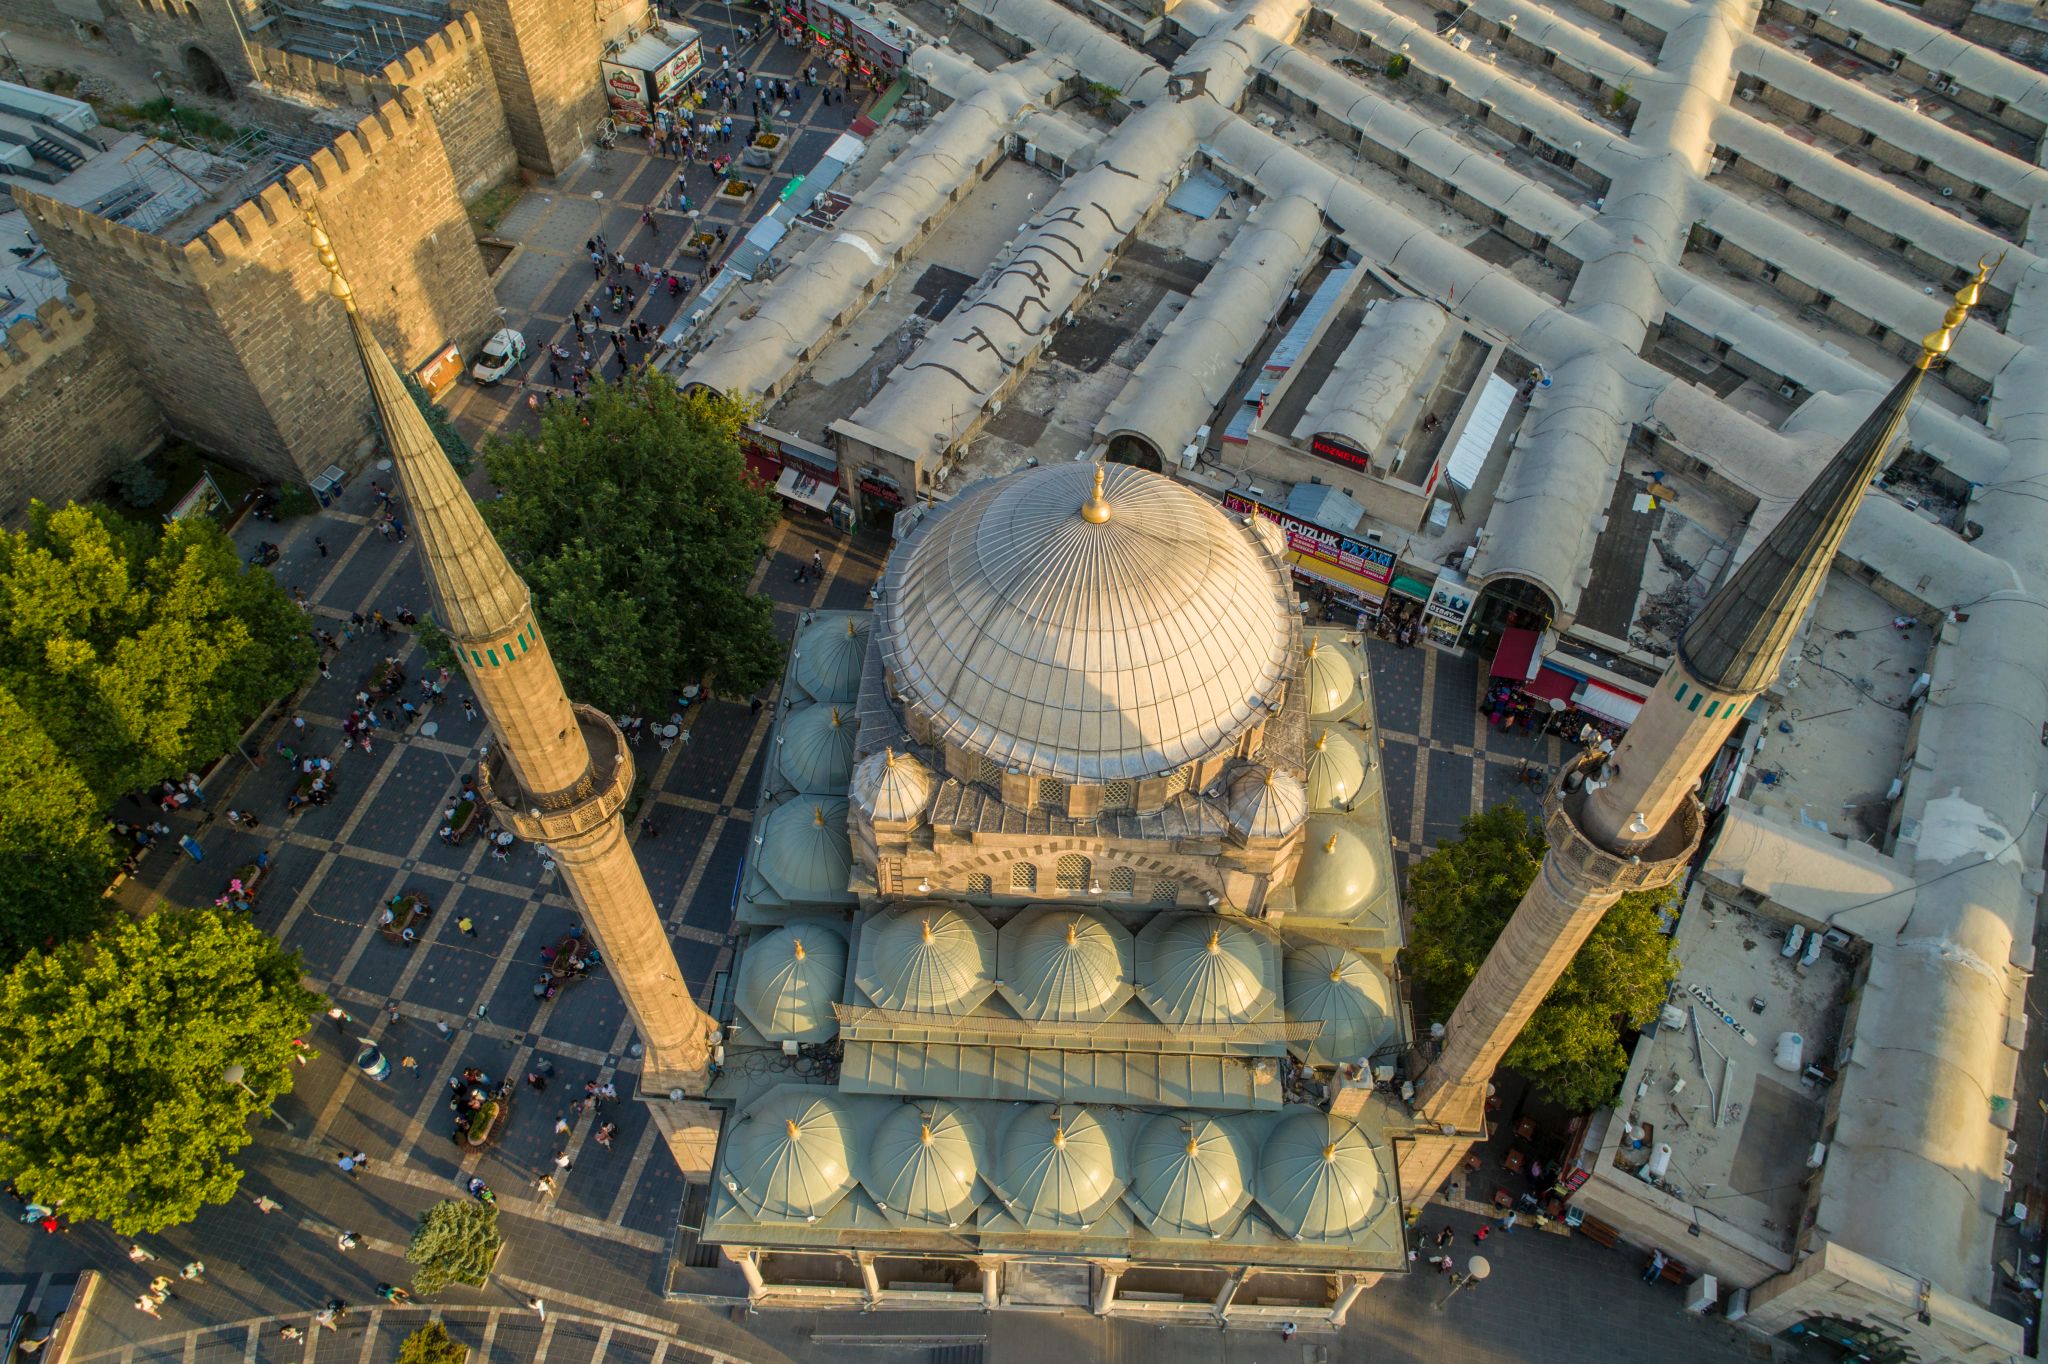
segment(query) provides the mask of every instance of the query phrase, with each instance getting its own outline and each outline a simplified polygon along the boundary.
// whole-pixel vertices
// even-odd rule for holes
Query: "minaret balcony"
[[[1618,854],[1597,844],[1584,830],[1583,814],[1588,794],[1585,782],[1569,783],[1568,778],[1575,773],[1594,782],[1607,755],[1590,751],[1566,766],[1562,777],[1544,796],[1544,828],[1550,852],[1575,879],[1628,891],[1657,889],[1678,880],[1698,847],[1704,831],[1704,814],[1698,799],[1689,795],[1661,830],[1632,854]]]
[[[566,840],[592,831],[620,814],[633,790],[635,767],[625,738],[612,719],[596,707],[580,703],[572,705],[590,760],[580,780],[568,790],[539,793],[523,790],[508,763],[495,758],[479,766],[479,789],[501,824],[526,841],[541,843]]]

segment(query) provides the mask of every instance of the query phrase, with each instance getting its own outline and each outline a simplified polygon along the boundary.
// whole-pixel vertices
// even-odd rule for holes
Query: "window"
[[[1166,782],[1166,793],[1169,798],[1187,790],[1193,779],[1193,765],[1188,765],[1168,775]]]
[[[1035,865],[1026,863],[1013,866],[1010,873],[1011,891],[1019,893],[1029,893],[1036,891],[1037,881],[1037,869]]]
[[[1178,882],[1171,880],[1158,880],[1153,883],[1151,901],[1153,905],[1164,906],[1176,904],[1180,895],[1180,887]]]
[[[1040,779],[1036,785],[1036,803],[1039,808],[1055,813],[1064,814],[1067,809],[1067,784],[1056,779]]]
[[[987,896],[992,894],[992,877],[985,873],[974,873],[967,876],[966,893],[971,896]]]
[[[1125,779],[1108,782],[1104,788],[1103,807],[1105,811],[1129,810],[1134,808],[1136,785],[1134,781]]]
[[[978,760],[976,780],[983,784],[1000,788],[1006,770],[1004,764],[991,758],[981,756]]]
[[[1111,894],[1128,895],[1133,894],[1135,890],[1135,871],[1128,867],[1111,867],[1106,880],[1107,889]]]
[[[1083,892],[1088,890],[1090,885],[1090,863],[1088,858],[1077,855],[1067,855],[1059,858],[1056,864],[1055,883],[1058,890],[1070,892]]]

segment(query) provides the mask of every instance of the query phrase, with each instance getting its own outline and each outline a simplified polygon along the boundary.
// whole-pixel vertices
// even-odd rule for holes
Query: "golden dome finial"
[[[330,278],[328,293],[342,302],[347,311],[355,313],[356,306],[350,286],[342,275],[333,245],[315,210],[309,207],[303,213],[309,227],[317,256]]]
[[[822,805],[814,806],[814,820],[815,826],[821,828],[825,827],[825,822],[822,811]]]
[[[830,716],[830,725],[835,728],[840,727],[842,723],[841,714],[839,706],[835,705],[831,707]]]
[[[1066,927],[1065,936],[1066,943],[1070,948],[1078,945],[1078,932],[1077,921],[1070,921]]]
[[[929,1147],[935,1143],[929,1121],[921,1124],[920,1137],[920,1143],[924,1146]]]
[[[1081,507],[1080,512],[1084,520],[1092,524],[1104,524],[1111,519],[1112,509],[1104,497],[1105,469],[1100,464],[1095,468],[1093,488],[1090,498]]]
[[[1327,728],[1319,734],[1315,746],[1317,751],[1326,751],[1329,734]]]
[[[935,942],[935,935],[930,918],[926,917],[921,920],[921,933],[923,942],[929,944]]]
[[[1192,1158],[1198,1156],[1199,1152],[1198,1139],[1191,1133],[1188,1138],[1185,1149],[1187,1156]]]
[[[1337,835],[1333,833],[1329,837],[1324,846],[1324,851],[1328,854],[1334,854],[1337,845],[1338,839]]]
[[[1055,1126],[1052,1138],[1052,1144],[1055,1149],[1064,1149],[1066,1142],[1066,1135],[1062,1126]]]
[[[846,634],[849,639],[856,637],[857,633],[857,626],[855,620],[849,617],[846,623]]]
[[[1312,637],[1310,641],[1306,654],[1307,658],[1313,660],[1318,656],[1320,647],[1320,641],[1319,637]]]
[[[793,958],[798,961],[804,960],[807,954],[803,942],[799,937],[793,940],[792,952]]]
[[[791,1140],[796,1140],[800,1139],[801,1133],[798,1123],[793,1119],[786,1119],[786,1129],[787,1135]]]
[[[1957,334],[1968,318],[1970,311],[1979,301],[1985,281],[2004,259],[2002,252],[1996,260],[1980,259],[1976,271],[1955,295],[1953,303],[1945,312],[1941,326],[1923,338],[1921,355],[1916,362],[1916,369],[1927,370],[1949,351]]]
[[[896,763],[896,755],[892,746],[885,746],[885,768],[893,769]]]
[[[1211,929],[1206,948],[1207,952],[1212,955],[1217,955],[1221,954],[1220,937],[1220,929]]]
[[[1332,966],[1328,973],[1328,980],[1334,983],[1341,983],[1343,977],[1342,966]]]
[[[1328,1143],[1322,1149],[1322,1157],[1325,1162],[1333,1162],[1336,1154],[1336,1147],[1335,1143]]]

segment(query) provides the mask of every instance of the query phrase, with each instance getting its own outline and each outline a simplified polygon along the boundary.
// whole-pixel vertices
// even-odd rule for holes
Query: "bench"
[[[1579,1232],[1603,1247],[1613,1248],[1620,1242],[1620,1234],[1616,1228],[1589,1216],[1580,1223]]]

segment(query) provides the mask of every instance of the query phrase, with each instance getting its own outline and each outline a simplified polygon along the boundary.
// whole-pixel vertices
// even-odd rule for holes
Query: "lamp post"
[[[11,35],[5,31],[0,31],[0,56],[4,56],[7,65],[13,69],[16,82],[26,85],[28,83],[24,68],[12,52],[7,41]]]
[[[1474,1255],[1467,1260],[1466,1272],[1462,1275],[1454,1275],[1451,1289],[1440,1299],[1434,1305],[1436,1311],[1443,1312],[1450,1299],[1463,1288],[1473,1283],[1486,1279],[1490,1273],[1490,1262],[1482,1255]]]
[[[261,1099],[246,1082],[246,1069],[239,1063],[231,1063],[222,1071],[222,1077],[226,1082],[241,1088],[253,1098]],[[273,1106],[265,1105],[269,1116],[283,1124],[284,1120],[277,1114]]]
[[[174,126],[182,134],[183,128],[174,101],[165,83],[164,73],[158,69],[151,73],[153,81],[156,85],[165,104],[167,113]]]

